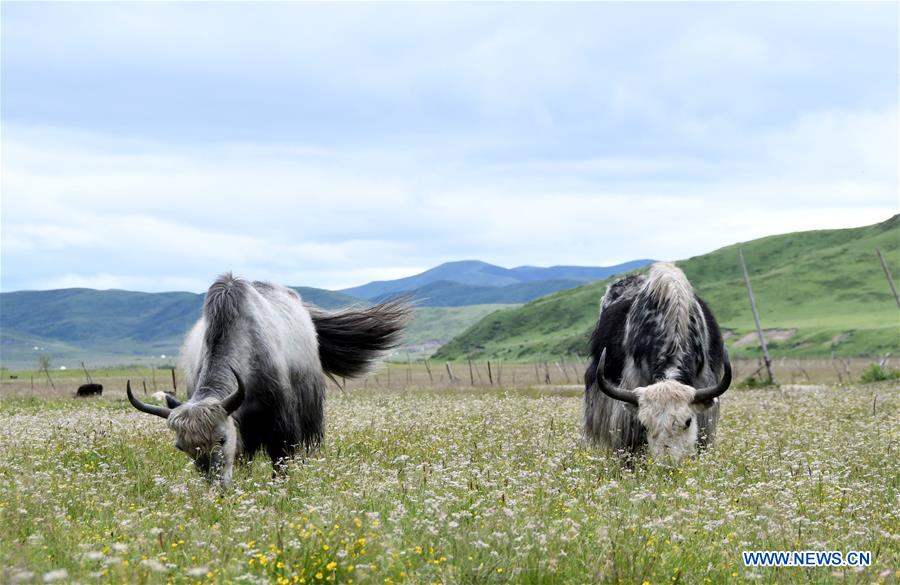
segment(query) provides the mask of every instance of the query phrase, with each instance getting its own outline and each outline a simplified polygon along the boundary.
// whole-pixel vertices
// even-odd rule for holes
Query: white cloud
[[[197,291],[202,290],[210,284],[200,279],[179,278],[160,276],[147,276],[116,274],[77,274],[65,273],[61,275],[38,282],[34,289],[41,290],[46,290],[65,288],[89,288],[101,290],[114,289],[146,291]]]
[[[73,285],[164,290],[174,286],[199,291],[219,273],[229,270],[296,285],[347,287],[373,279],[397,278],[450,259],[477,258],[502,264],[607,264],[639,257],[679,259],[738,241],[780,232],[875,223],[896,212],[897,185],[883,151],[891,147],[891,128],[882,122],[896,118],[896,111],[881,115],[827,115],[828,124],[805,119],[783,131],[754,138],[761,156],[718,164],[701,159],[597,159],[498,165],[447,165],[410,152],[319,151],[291,165],[300,148],[244,145],[195,148],[148,144],[128,149],[107,138],[67,136],[58,147],[24,132],[22,140],[6,138],[3,180],[3,222],[4,289]],[[821,141],[835,146],[814,148]]]
[[[885,19],[896,7],[632,4],[403,5],[227,4],[4,4],[3,35],[2,290],[81,283],[153,290],[185,288],[198,291],[225,269],[295,285],[342,287],[407,275],[445,261],[472,257],[504,265],[607,264],[642,257],[676,259],[770,233],[874,223],[898,211],[898,141],[896,27]]]

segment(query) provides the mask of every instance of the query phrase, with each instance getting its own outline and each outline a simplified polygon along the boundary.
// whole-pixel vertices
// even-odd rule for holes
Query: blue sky
[[[898,212],[898,5],[894,3],[664,3],[476,4],[2,3],[2,135],[2,263],[2,291],[69,287],[202,291],[223,270],[288,284],[338,288],[408,275],[449,260],[479,259],[507,266],[568,264],[605,265],[642,257],[674,260],[776,232],[872,224]]]

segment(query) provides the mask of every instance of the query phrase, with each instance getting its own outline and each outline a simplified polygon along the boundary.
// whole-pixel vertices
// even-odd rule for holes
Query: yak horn
[[[226,412],[230,414],[239,408],[244,400],[245,396],[245,387],[238,373],[232,367],[231,369],[237,381],[237,390],[227,397],[223,399],[221,403]]]
[[[614,399],[629,403],[635,406],[639,406],[637,397],[633,391],[623,389],[613,385],[605,378],[604,371],[606,352],[606,348],[604,348],[600,356],[596,372],[596,380],[597,384],[604,394]]]
[[[727,348],[723,347],[724,371],[722,378],[719,383],[713,386],[696,390],[693,402],[694,404],[701,403],[709,403],[727,390],[732,380],[732,371],[728,354]]]
[[[166,392],[165,395],[165,400],[167,405],[170,409],[174,409],[182,405],[182,402],[180,401],[172,395]]]
[[[146,413],[155,415],[165,419],[167,419],[171,413],[171,409],[169,408],[153,405],[145,404],[134,397],[130,384],[130,380],[127,381],[126,394],[131,404],[137,409]]]

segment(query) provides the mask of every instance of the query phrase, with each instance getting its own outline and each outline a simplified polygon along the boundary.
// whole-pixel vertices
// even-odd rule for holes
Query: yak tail
[[[329,313],[317,307],[308,306],[318,338],[320,360],[323,368],[329,374],[347,377],[353,377],[365,374],[382,355],[400,344],[404,329],[412,314],[412,304],[408,299],[403,298],[392,300],[365,308],[351,308]]]

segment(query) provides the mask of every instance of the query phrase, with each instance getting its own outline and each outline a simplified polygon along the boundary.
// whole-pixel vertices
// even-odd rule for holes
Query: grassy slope
[[[415,345],[437,340],[444,342],[449,340],[461,333],[478,321],[489,314],[515,305],[490,304],[456,307],[418,307],[415,311],[413,319],[405,332],[404,339],[404,345]]]
[[[797,328],[797,334],[788,341],[770,345],[773,355],[810,356],[828,355],[833,351],[839,355],[870,355],[900,351],[900,316],[873,249],[881,248],[894,274],[900,276],[900,215],[885,222],[862,228],[806,232],[767,237],[742,244],[764,328]],[[524,359],[565,354],[585,354],[591,329],[596,320],[599,303],[609,279],[538,299],[518,309],[509,309],[487,317],[435,353],[435,359],[489,358]],[[701,296],[709,302],[722,326],[737,332],[737,338],[753,330],[753,322],[739,265],[737,244],[707,254],[678,262]],[[760,351],[753,345],[731,351],[738,356],[754,356]]]

